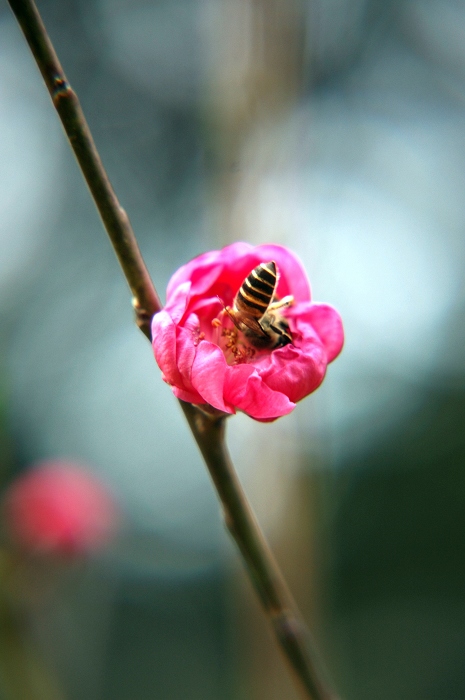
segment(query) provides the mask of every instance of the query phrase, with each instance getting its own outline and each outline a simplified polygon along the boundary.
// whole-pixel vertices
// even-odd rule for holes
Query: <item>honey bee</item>
[[[280,310],[291,305],[294,300],[293,296],[287,296],[280,300],[275,299],[275,293],[278,281],[278,271],[275,261],[270,261],[259,265],[253,269],[243,282],[234,300],[232,308],[226,305],[225,310],[235,325],[245,336],[250,344],[257,349],[274,349],[292,343],[292,337],[287,320],[281,315]]]

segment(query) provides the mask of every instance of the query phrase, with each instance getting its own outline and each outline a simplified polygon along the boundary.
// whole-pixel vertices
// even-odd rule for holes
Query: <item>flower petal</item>
[[[179,399],[185,402],[195,404],[201,404],[205,403],[204,401],[198,392],[185,390],[174,386],[171,386],[174,395]]]
[[[235,413],[233,405],[227,405],[224,400],[223,393],[224,382],[227,368],[225,357],[219,347],[208,341],[201,341],[198,346],[194,362],[192,368],[192,374],[191,378],[193,387],[204,398],[204,403],[208,403],[214,407],[227,413]]]
[[[175,323],[179,323],[181,320],[186,310],[189,301],[191,286],[191,282],[186,282],[178,286],[169,299],[165,307],[165,311],[168,311],[171,317]]]
[[[280,275],[280,280],[278,286],[278,294],[280,298],[292,294],[297,302],[310,301],[310,290],[308,280],[304,269],[298,258],[286,248],[276,245],[265,245],[254,247],[248,244],[239,242],[226,247],[220,253],[218,260],[224,263],[222,278],[232,288],[234,296],[249,273],[262,262],[276,261]]]
[[[154,316],[152,323],[152,345],[156,361],[162,371],[164,380],[171,385],[183,386],[184,382],[177,365],[177,327],[173,320],[168,312],[162,310]]]
[[[228,368],[225,379],[224,392],[226,399],[237,408],[257,420],[270,420],[290,413],[296,405],[283,393],[272,389],[266,384],[253,366],[244,364]]]
[[[296,309],[291,312],[293,316],[299,318],[298,326],[306,322],[310,324],[318,335],[326,349],[328,357],[327,362],[331,362],[338,356],[342,349],[344,341],[344,334],[342,321],[338,312],[332,307],[328,305],[320,303],[312,303],[306,310],[302,309]]]
[[[299,348],[289,345],[272,352],[260,369],[260,374],[268,387],[275,391],[283,392],[293,402],[297,402],[312,392],[316,390],[323,380],[326,371],[327,355],[325,348],[317,338],[309,338],[302,341],[303,347]]]
[[[243,261],[246,256],[255,249],[250,244],[239,242],[230,245],[220,250],[210,251],[195,258],[179,269],[172,277],[169,282],[167,289],[167,299],[170,299],[180,285],[188,281],[192,284],[192,295],[201,295],[213,288],[216,281],[223,276],[225,272],[229,267],[234,267],[239,262]]]
[[[193,390],[191,379],[192,367],[195,359],[196,351],[196,346],[194,340],[196,334],[198,334],[198,319],[192,314],[188,319],[185,326],[177,326],[177,366],[182,377],[184,388],[189,391]],[[197,325],[192,326],[193,323]]]
[[[278,288],[278,293],[281,298],[290,294],[299,302],[310,300],[310,288],[304,268],[297,257],[284,247],[277,245],[264,245],[255,247],[243,242],[236,242],[218,251],[212,251],[204,254],[184,265],[174,274],[169,283],[167,291],[167,298],[169,302],[180,285],[191,281],[191,296],[201,296],[207,292],[222,296],[222,288],[229,288],[229,298],[223,299],[224,303],[232,303],[233,298],[249,273],[262,262],[275,261],[280,272],[280,282]]]

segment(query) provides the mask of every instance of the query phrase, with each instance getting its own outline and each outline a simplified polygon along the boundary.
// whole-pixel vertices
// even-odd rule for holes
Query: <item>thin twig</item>
[[[35,5],[31,0],[8,0],[23,32],[36,61],[88,186],[132,292],[138,325],[147,337],[151,340],[150,320],[157,311],[161,310],[162,306],[139,250],[135,236],[126,213],[120,204],[114,192],[100,158],[76,94],[70,86]]]
[[[337,700],[326,682],[309,633],[293,600],[287,586],[244,493],[225,445],[225,418],[211,418],[187,403],[180,402],[206,463],[222,504],[225,524],[243,556],[249,575],[283,652],[293,671],[304,697],[319,700]]]
[[[223,507],[225,522],[243,557],[250,577],[284,654],[294,673],[304,697],[310,700],[336,700],[323,678],[312,642],[240,485],[226,448],[224,437],[224,418],[208,417],[193,405],[180,402],[206,463]],[[100,159],[76,95],[68,83],[33,0],[8,0],[21,27],[38,65],[112,243],[134,297],[138,325],[150,340],[150,318],[162,308],[159,299],[144,263],[127,216],[116,198]]]

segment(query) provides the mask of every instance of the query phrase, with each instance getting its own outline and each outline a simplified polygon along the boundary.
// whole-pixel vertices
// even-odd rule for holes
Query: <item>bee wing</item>
[[[260,321],[258,321],[252,317],[242,316],[241,319],[241,325],[244,326],[252,331],[261,335],[265,337],[269,337],[267,333],[260,324]]]
[[[234,324],[239,330],[244,331],[247,329],[261,336],[268,337],[266,331],[261,326],[259,321],[253,317],[238,313],[236,309],[232,309],[227,305],[223,310],[230,318]]]

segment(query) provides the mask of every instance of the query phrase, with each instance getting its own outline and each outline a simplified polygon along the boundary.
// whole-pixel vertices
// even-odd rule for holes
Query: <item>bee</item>
[[[242,332],[252,346],[258,349],[274,349],[292,343],[292,337],[287,320],[281,315],[280,310],[291,305],[294,300],[293,296],[287,296],[280,300],[276,299],[275,294],[278,281],[278,271],[275,261],[258,264],[245,279],[235,297],[232,308],[226,305],[225,310],[238,330]]]

